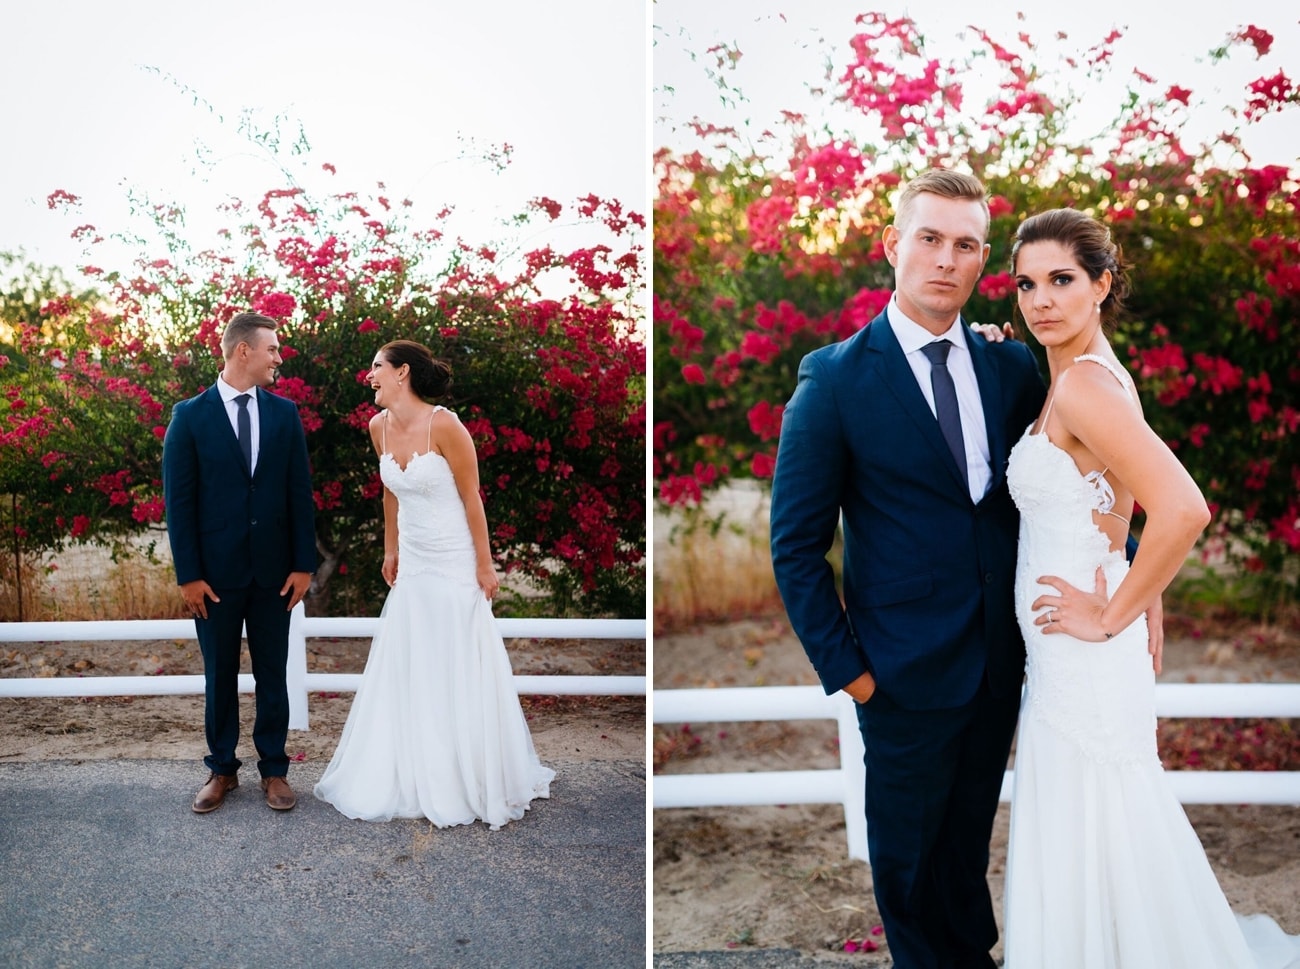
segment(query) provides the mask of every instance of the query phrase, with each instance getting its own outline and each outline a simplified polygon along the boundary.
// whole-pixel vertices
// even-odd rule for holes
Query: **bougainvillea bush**
[[[1148,417],[1203,488],[1216,516],[1202,550],[1208,562],[1231,561],[1278,580],[1277,594],[1295,596],[1300,546],[1300,231],[1297,175],[1282,166],[1253,164],[1239,144],[1243,128],[1279,111],[1294,114],[1300,91],[1275,62],[1271,34],[1257,26],[1242,27],[1208,58],[1257,58],[1262,73],[1227,110],[1228,130],[1202,144],[1185,143],[1183,128],[1198,92],[1135,73],[1108,129],[1079,142],[1066,134],[1075,109],[1109,69],[1118,32],[1048,66],[1034,61],[1044,50],[1026,33],[1005,44],[974,28],[967,58],[949,63],[930,56],[916,22],[867,13],[857,19],[858,31],[830,62],[819,120],[788,112],[754,139],[761,123],[725,128],[697,118],[689,125],[693,149],[661,147],[655,155],[653,344],[655,383],[653,453],[656,501],[680,508],[698,506],[708,492],[737,477],[770,478],[784,403],[794,389],[799,358],[816,347],[854,334],[881,310],[889,298],[893,276],[881,246],[881,230],[892,219],[891,194],[903,180],[932,165],[968,170],[983,179],[991,193],[991,259],[965,314],[973,321],[1012,320],[1016,297],[1009,272],[1009,244],[1018,222],[1030,213],[1061,206],[1082,208],[1106,222],[1134,266],[1135,291],[1114,343],[1133,370]],[[713,49],[721,76],[742,52],[726,47]],[[976,80],[995,89],[985,98],[966,90]]]
[[[504,610],[594,615],[644,616],[646,358],[640,318],[644,218],[613,200],[589,196],[567,205],[535,198],[514,224],[577,219],[606,241],[572,251],[532,250],[506,261],[493,247],[444,238],[438,226],[412,226],[409,201],[343,192],[316,199],[292,184],[269,191],[255,204],[227,203],[228,227],[201,247],[187,239],[182,208],[138,201],[153,228],[147,250],[128,271],[88,265],[81,271],[103,283],[98,293],[70,294],[57,274],[30,271],[12,280],[0,323],[13,337],[0,351],[0,476],[18,540],[31,550],[55,549],[72,539],[100,541],[164,525],[159,464],[171,404],[211,385],[220,367],[219,335],[232,314],[250,308],[281,321],[282,373],[273,390],[297,402],[306,432],[313,471],[320,567],[314,588],[314,608],[341,614],[372,614],[383,596],[381,487],[366,425],[376,410],[366,374],[379,346],[397,337],[420,340],[453,365],[453,389],[447,404],[460,415],[476,443],[495,559],[531,597],[501,604]],[[76,196],[60,190],[49,205],[76,214]],[[92,257],[98,229],[80,226]]]

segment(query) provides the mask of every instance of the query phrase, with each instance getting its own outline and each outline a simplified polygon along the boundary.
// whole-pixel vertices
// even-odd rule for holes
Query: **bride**
[[[485,821],[494,829],[523,816],[533,798],[547,798],[554,772],[539,763],[518,699],[508,658],[489,605],[498,585],[491,557],[474,444],[453,412],[427,402],[444,396],[450,383],[450,369],[421,344],[401,339],[383,346],[375,357],[368,377],[382,410],[368,425],[384,486],[384,578],[391,588],[340,743],[314,792],[348,817],[379,821],[399,817],[425,817],[439,827]]]
[[[1190,823],[1166,781],[1157,755],[1154,680],[1144,612],[1175,576],[1210,516],[1197,485],[1142,416],[1135,390],[1103,332],[1122,304],[1127,285],[1120,254],[1102,223],[1065,208],[1034,215],[1021,224],[1011,253],[1019,306],[1030,331],[1046,350],[1051,382],[1042,414],[1011,452],[1007,481],[1021,515],[1016,585],[1017,614],[1027,646],[1028,686],[1018,728],[1005,906],[1005,948],[1007,969],[1221,969],[1300,966],[1300,937],[1289,937],[1267,916],[1234,917]],[[1131,568],[1123,551],[1135,502],[1148,516]]]

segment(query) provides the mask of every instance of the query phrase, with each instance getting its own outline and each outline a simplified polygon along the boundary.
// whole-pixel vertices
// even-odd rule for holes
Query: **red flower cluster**
[[[1008,271],[995,275],[983,277],[978,284],[978,292],[991,301],[1001,301],[1014,297],[1016,292],[1014,277]]]
[[[964,312],[971,321],[1001,321],[1016,294],[1007,251],[1017,223],[1028,213],[1069,205],[1105,220],[1138,272],[1115,342],[1129,357],[1149,419],[1201,484],[1217,515],[1207,548],[1249,550],[1265,575],[1277,573],[1297,527],[1295,493],[1300,490],[1300,364],[1293,355],[1300,304],[1300,178],[1286,165],[1252,165],[1241,150],[1240,128],[1194,143],[1186,134],[1193,91],[1136,69],[1107,129],[1080,142],[1063,127],[1082,95],[1113,69],[1115,30],[1081,56],[1036,63],[1050,48],[1024,33],[1006,44],[975,28],[971,55],[951,62],[930,56],[920,29],[910,20],[869,12],[833,57],[819,110],[783,113],[764,129],[765,119],[694,119],[675,128],[700,142],[655,151],[653,334],[657,383],[652,455],[657,500],[696,506],[735,475],[764,479],[772,474],[781,403],[790,398],[801,356],[827,342],[850,337],[875,318],[889,299],[893,274],[881,247],[881,230],[894,218],[890,200],[899,183],[931,165],[974,171],[990,190],[989,268]],[[1255,80],[1230,114],[1242,125],[1300,105],[1300,92],[1282,72]],[[1275,44],[1269,32],[1253,25],[1228,38],[1264,54]],[[975,71],[998,86],[980,104],[957,81]],[[846,107],[854,120],[835,128]]]
[[[832,142],[822,147],[809,151],[791,165],[795,194],[827,209],[835,208],[840,201],[850,199],[857,191],[865,171],[864,159],[856,148],[843,142]]]
[[[1258,57],[1266,56],[1271,49],[1274,39],[1272,34],[1254,25],[1250,25],[1234,34],[1231,39],[1237,41],[1248,43],[1254,47]]]
[[[146,208],[168,250],[163,258],[141,256],[132,275],[106,274],[105,313],[54,286],[15,329],[12,343],[25,360],[21,372],[0,359],[0,461],[6,469],[34,467],[51,480],[19,503],[26,539],[36,548],[157,525],[162,515],[158,462],[167,406],[201,390],[218,370],[220,332],[233,313],[251,308],[280,320],[284,367],[273,391],[295,402],[309,439],[322,563],[317,582],[343,583],[332,603],[342,611],[368,610],[381,584],[376,556],[382,487],[364,429],[376,411],[364,371],[379,344],[402,336],[424,341],[451,362],[455,377],[449,404],[462,415],[476,442],[498,565],[525,573],[552,596],[549,610],[643,615],[645,518],[644,469],[646,365],[639,306],[643,217],[614,200],[590,194],[575,203],[576,221],[608,237],[572,250],[516,260],[510,246],[458,244],[442,266],[431,264],[449,208],[430,226],[412,226],[408,203],[341,193],[319,202],[295,187],[269,190],[253,208],[234,200],[223,209],[240,224],[217,234],[215,247],[195,252],[186,243],[181,209],[166,204]],[[560,300],[538,298],[539,275],[558,266],[571,272],[570,291]],[[528,208],[541,219],[557,219],[565,207],[541,197]],[[51,208],[75,204],[77,197],[60,191],[49,198]],[[87,242],[95,230],[82,225],[75,232]]]
[[[1269,113],[1282,110],[1286,105],[1300,101],[1300,92],[1284,72],[1280,71],[1274,76],[1260,78],[1247,85],[1251,95],[1247,101],[1245,115],[1248,121],[1255,121]]]
[[[275,319],[286,319],[294,313],[297,307],[297,301],[292,295],[282,292],[274,291],[266,294],[255,301],[252,307],[254,311]]]

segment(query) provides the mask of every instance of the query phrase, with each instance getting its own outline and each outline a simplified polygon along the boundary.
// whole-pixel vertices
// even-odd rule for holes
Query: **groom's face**
[[[886,256],[895,270],[895,287],[900,307],[907,316],[936,334],[941,333],[950,326],[971,294],[987,260],[990,248],[985,241],[988,219],[980,201],[947,198],[929,193],[922,193],[914,198],[901,223],[885,227],[883,240]]]

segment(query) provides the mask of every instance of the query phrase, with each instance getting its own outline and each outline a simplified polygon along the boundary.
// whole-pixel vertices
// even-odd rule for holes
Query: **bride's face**
[[[381,354],[376,354],[368,375],[369,382],[375,393],[375,404],[380,407],[386,407],[385,398],[390,404],[398,398],[408,368],[404,365],[400,368],[396,368]]]
[[[1038,341],[1048,347],[1069,343],[1084,334],[1090,335],[1100,324],[1099,304],[1108,293],[1110,274],[1105,271],[1100,280],[1092,281],[1067,245],[1052,241],[1041,241],[1023,245],[1017,254],[1015,272],[1018,306],[1030,330]]]

